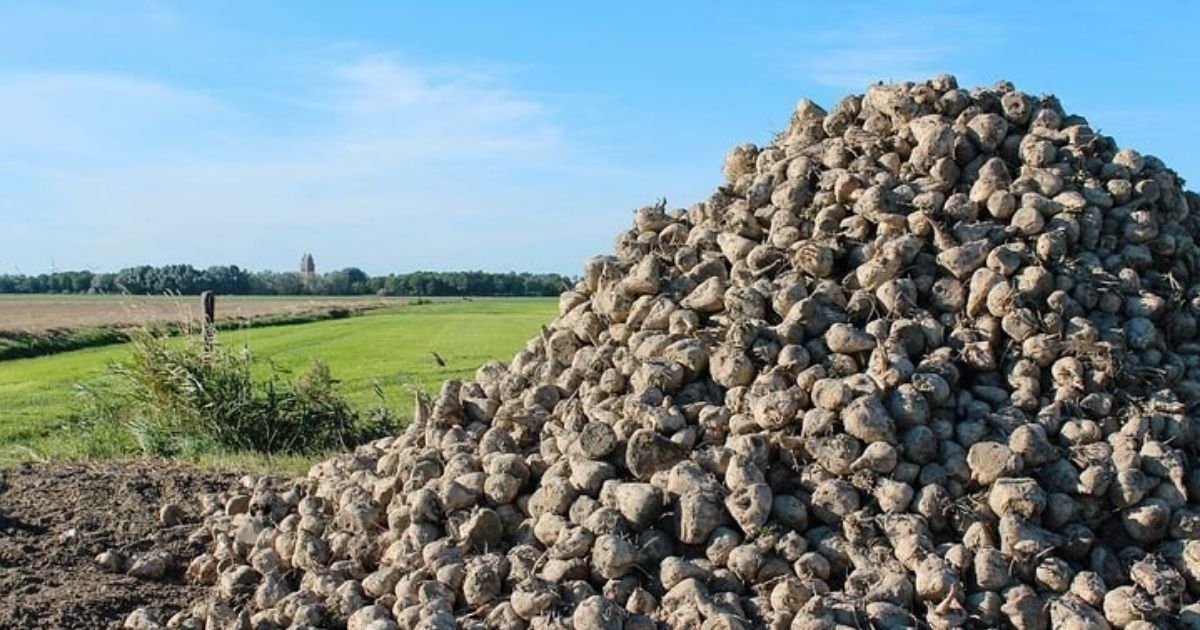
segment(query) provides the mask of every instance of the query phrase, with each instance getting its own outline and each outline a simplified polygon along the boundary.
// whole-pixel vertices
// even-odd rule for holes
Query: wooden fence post
[[[207,353],[212,353],[215,330],[215,295],[213,291],[209,290],[202,292],[201,297],[203,312],[203,323],[202,334],[204,351]]]

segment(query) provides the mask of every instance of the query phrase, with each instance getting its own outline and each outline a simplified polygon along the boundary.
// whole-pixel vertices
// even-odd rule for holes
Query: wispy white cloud
[[[0,216],[36,236],[38,253],[56,256],[60,265],[115,267],[133,263],[195,258],[198,251],[208,258],[196,262],[242,261],[254,265],[271,265],[267,247],[289,262],[296,248],[339,250],[347,259],[332,264],[358,264],[383,270],[437,265],[499,267],[513,261],[513,253],[486,243],[527,242],[532,226],[546,233],[576,233],[590,226],[559,210],[571,195],[569,182],[592,181],[614,172],[570,142],[552,107],[518,90],[503,72],[476,67],[426,66],[379,54],[361,56],[336,65],[310,68],[293,82],[303,88],[269,94],[275,113],[285,102],[292,124],[271,119],[226,93],[198,91],[145,78],[104,74],[50,73],[0,76],[0,120],[21,122],[0,126],[0,185],[23,193],[0,198]],[[564,257],[552,247],[522,251],[527,267],[545,267]],[[547,191],[540,198],[523,189],[527,182],[542,182],[538,190]],[[71,225],[69,236],[57,232],[54,226]],[[460,264],[445,263],[453,251]]]
[[[800,42],[792,53],[797,59],[793,70],[802,77],[827,86],[859,91],[871,83],[882,81],[919,79],[955,70],[964,55],[987,50],[1001,41],[995,24],[986,20],[947,14],[916,19],[890,16],[868,17],[850,21],[854,26],[850,28],[815,30],[806,32],[795,41]]]
[[[126,152],[125,148],[141,147],[147,144],[166,146],[192,123],[202,119],[211,125],[224,125],[235,111],[201,92],[177,88],[158,82],[135,77],[98,73],[18,73],[0,75],[0,114],[5,122],[0,125],[0,153],[31,166],[49,162],[70,167],[72,161],[82,158],[115,158]]]
[[[184,19],[177,10],[166,2],[159,0],[145,0],[140,7],[142,16],[143,16],[152,23],[160,27],[172,27],[177,26],[183,23]]]
[[[63,157],[107,155],[109,165],[122,160],[160,164],[163,150],[186,142],[189,156],[247,157],[246,149],[253,148],[251,157],[264,162],[303,162],[304,156],[288,152],[299,147],[329,155],[337,153],[398,161],[434,158],[535,157],[560,150],[565,146],[562,130],[543,104],[519,94],[495,78],[443,66],[430,68],[402,62],[393,56],[375,55],[311,73],[303,93],[263,95],[285,108],[316,110],[316,116],[283,138],[265,129],[276,121],[255,118],[262,115],[212,94],[137,77],[96,73],[35,73],[0,75],[0,113],[10,124],[0,125],[0,153],[29,163],[50,155],[60,165]]]
[[[517,93],[498,79],[472,68],[426,67],[403,63],[393,56],[376,55],[361,59],[334,69],[335,84],[331,87],[330,106],[342,119],[341,140],[357,153],[375,159],[449,158],[534,157],[561,150],[564,144],[562,129],[551,120],[550,112],[542,103]]]
[[[943,48],[895,44],[856,48],[834,48],[815,54],[802,63],[803,70],[815,81],[829,86],[859,90],[874,82],[897,80],[928,76],[939,72],[939,59],[947,52]]]

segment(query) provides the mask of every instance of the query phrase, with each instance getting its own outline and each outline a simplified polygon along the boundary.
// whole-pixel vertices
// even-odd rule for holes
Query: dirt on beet
[[[190,585],[183,579],[187,560],[204,550],[187,540],[199,521],[194,505],[201,494],[228,489],[237,480],[234,474],[200,470],[168,462],[147,461],[126,463],[27,465],[0,471],[0,628],[120,628],[131,611],[149,605],[165,618],[203,598],[207,587]],[[152,550],[169,552],[174,559],[162,580],[148,581],[101,571],[93,561],[98,554],[114,548],[131,557]],[[175,500],[187,513],[182,523],[168,528],[159,522],[159,507]]]

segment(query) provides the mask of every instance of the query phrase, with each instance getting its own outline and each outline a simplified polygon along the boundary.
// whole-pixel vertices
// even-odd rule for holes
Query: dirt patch
[[[31,465],[0,471],[0,628],[120,628],[126,616],[138,607],[152,606],[165,618],[201,598],[207,589],[186,584],[183,575],[187,560],[199,551],[187,539],[197,524],[198,515],[189,512],[180,526],[164,527],[158,521],[158,509],[166,501],[179,501],[186,509],[201,494],[228,489],[237,480],[233,474],[199,470],[161,461],[127,463]],[[94,564],[96,554],[115,548],[132,555],[151,550],[168,551],[176,560],[161,581],[143,581],[121,574],[103,573]]]
[[[99,296],[9,295],[0,297],[0,320],[3,332],[41,334],[98,327],[126,328],[155,323],[193,324],[202,318],[199,298],[191,296]],[[217,318],[221,321],[248,321],[272,317],[300,316],[338,310],[351,311],[403,305],[410,301],[404,298],[336,296],[322,297],[219,296],[217,300]]]

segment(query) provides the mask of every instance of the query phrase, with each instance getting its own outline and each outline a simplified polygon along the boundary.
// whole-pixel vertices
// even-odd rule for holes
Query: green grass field
[[[556,313],[556,299],[483,299],[408,306],[371,312],[357,317],[298,325],[247,329],[222,333],[219,342],[237,347],[248,346],[258,359],[289,369],[300,369],[314,359],[324,360],[341,383],[342,392],[361,409],[381,403],[405,415],[411,412],[414,387],[433,392],[444,379],[470,377],[478,366],[490,360],[507,360]],[[96,383],[104,377],[108,363],[125,359],[129,351],[123,344],[34,358],[0,362],[0,466],[26,460],[134,455],[132,442],[108,429],[81,426],[70,419],[77,404],[76,384]],[[441,354],[447,364],[444,368],[436,366],[430,352]],[[382,402],[376,394],[376,382],[385,396]]]

